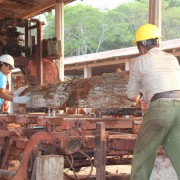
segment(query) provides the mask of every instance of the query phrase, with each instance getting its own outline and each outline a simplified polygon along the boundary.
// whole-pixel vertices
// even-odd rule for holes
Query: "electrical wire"
[[[81,178],[77,176],[77,172],[76,174],[74,167],[73,166],[73,157],[71,157],[71,162],[68,156],[66,157],[68,162],[69,162],[70,166],[69,170],[70,169],[72,169],[75,177],[73,177],[69,175],[65,172],[64,173],[65,176],[71,180],[84,180],[88,179],[91,175],[93,170],[93,163],[90,156],[89,156],[85,153],[83,151],[79,151],[79,153],[80,153],[86,157],[89,161],[91,166],[89,167],[91,167],[90,172],[86,176]]]

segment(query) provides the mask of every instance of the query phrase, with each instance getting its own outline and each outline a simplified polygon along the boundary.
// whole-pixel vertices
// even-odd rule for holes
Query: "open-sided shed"
[[[25,19],[30,18],[48,11],[55,8],[55,4],[59,1],[51,0],[35,0],[31,1],[27,0],[0,0],[0,19],[5,18],[21,18]],[[67,4],[75,0],[62,0],[62,3]]]
[[[59,72],[59,76],[60,80],[64,81],[64,64],[68,67],[68,65],[67,61],[65,64],[64,59],[64,5],[74,1],[75,0],[35,0],[31,1],[25,0],[0,0],[0,19],[10,18],[14,18],[29,19],[37,15],[52,10],[50,9],[55,9],[55,21],[56,26],[55,27],[55,31],[57,39],[61,41],[61,55],[57,62],[56,63],[58,66]],[[161,8],[162,4],[161,0],[149,0],[149,23],[155,24],[161,28]],[[43,84],[42,60],[42,51],[40,51],[37,58],[37,73],[38,77],[42,77],[37,79],[38,84]],[[40,37],[38,43],[38,47],[42,47],[42,43]],[[90,73],[88,68],[86,68],[86,73],[88,77]],[[98,61],[102,60],[100,58]]]

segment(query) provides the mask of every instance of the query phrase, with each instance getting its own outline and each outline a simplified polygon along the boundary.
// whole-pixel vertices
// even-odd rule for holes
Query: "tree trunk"
[[[46,86],[41,87],[37,86],[31,87],[26,94],[30,96],[31,102],[27,104],[27,108],[32,108],[53,107],[57,107],[61,108],[66,107],[101,108],[133,108],[133,103],[127,98],[126,93],[128,77],[128,71],[124,71],[122,72],[118,72],[114,73],[104,74],[100,76],[95,76],[91,78],[79,79],[75,79],[57,84],[53,84]]]

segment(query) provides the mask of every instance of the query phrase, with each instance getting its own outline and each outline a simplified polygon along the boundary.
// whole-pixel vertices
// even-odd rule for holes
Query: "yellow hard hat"
[[[152,24],[147,24],[149,23],[145,24],[139,27],[136,31],[135,36],[134,45],[136,45],[136,41],[137,42],[145,40],[158,38],[162,38],[161,32],[160,31],[158,27]]]

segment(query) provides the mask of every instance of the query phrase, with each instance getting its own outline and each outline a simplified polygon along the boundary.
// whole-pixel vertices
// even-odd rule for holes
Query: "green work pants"
[[[180,152],[180,101],[176,100],[164,99],[160,99],[150,103],[149,108],[145,114],[144,114],[142,123],[137,137],[136,146],[134,150],[130,180],[149,180],[155,162],[157,151],[160,145],[164,145],[163,146],[175,170],[179,180],[180,180],[180,160],[179,156]]]

